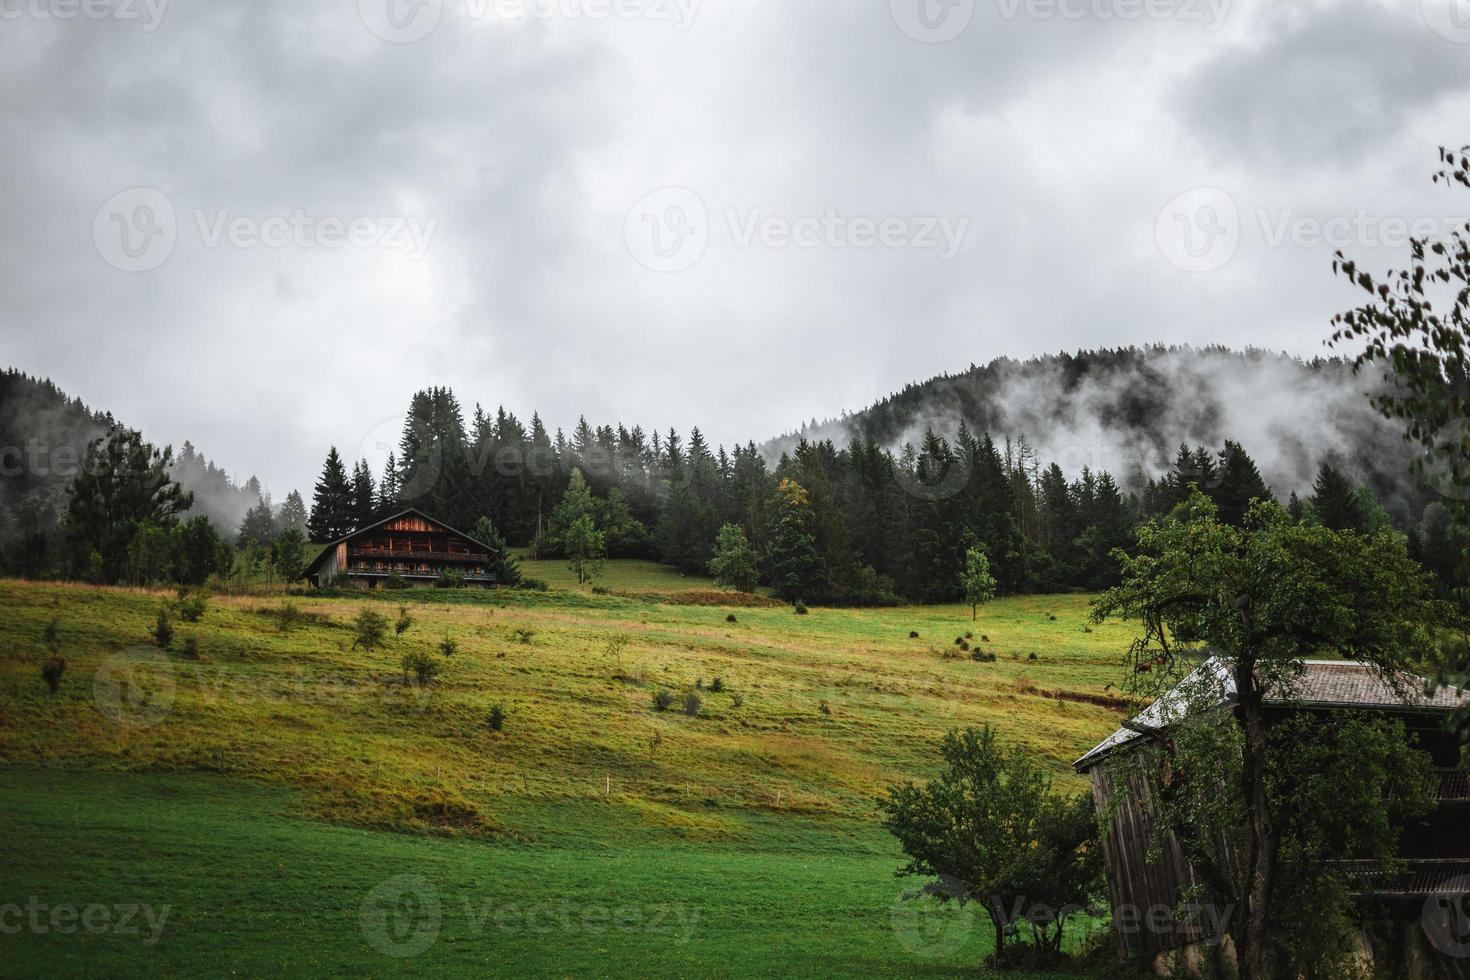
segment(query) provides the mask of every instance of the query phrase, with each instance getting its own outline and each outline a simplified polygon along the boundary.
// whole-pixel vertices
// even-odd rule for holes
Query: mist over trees
[[[1070,478],[1058,463],[1045,461],[1024,437],[995,439],[960,422],[952,439],[931,430],[917,443],[893,449],[866,438],[841,447],[832,441],[798,441],[771,464],[753,441],[730,449],[710,446],[698,428],[661,433],[579,420],[571,432],[550,432],[535,414],[528,426],[506,409],[465,411],[451,389],[431,388],[414,395],[397,449],[376,481],[365,460],[348,464],[330,449],[315,489],[309,524],[314,540],[326,541],[375,518],[412,506],[456,527],[491,526],[511,546],[528,548],[532,558],[568,559],[591,571],[602,557],[644,557],[745,586],[752,584],[747,569],[732,573],[732,553],[779,596],[788,600],[863,605],[904,601],[953,602],[965,599],[971,554],[981,553],[997,590],[1003,593],[1102,589],[1118,583],[1117,551],[1131,548],[1141,522],[1180,509],[1196,486],[1209,496],[1227,523],[1240,524],[1252,499],[1279,500],[1244,443],[1226,437],[1221,447],[1178,445],[1169,469],[1125,491],[1113,474],[1086,467]],[[1289,500],[1298,523],[1361,531],[1377,530],[1390,520],[1370,488],[1352,483],[1334,463],[1323,463],[1307,496]],[[1409,535],[1411,547],[1421,552],[1418,515]]]

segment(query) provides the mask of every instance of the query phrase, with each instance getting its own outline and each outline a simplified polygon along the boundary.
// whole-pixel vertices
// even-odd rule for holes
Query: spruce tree
[[[1329,462],[1324,462],[1319,469],[1310,503],[1318,521],[1327,528],[1338,531],[1347,530],[1364,531],[1364,518],[1351,483],[1344,474]]]
[[[294,530],[305,533],[308,519],[308,515],[302,497],[298,491],[293,490],[288,493],[285,501],[276,516],[276,525],[281,531]]]
[[[315,485],[312,510],[308,522],[308,531],[312,540],[319,543],[334,540],[352,531],[353,515],[353,501],[352,486],[337,450],[334,446],[329,449],[320,478]]]
[[[777,596],[790,601],[813,600],[826,597],[826,570],[817,552],[810,525],[811,517],[808,497],[804,489],[794,481],[782,480],[777,486],[769,508],[771,519],[769,560],[772,574],[772,585]]]
[[[1249,504],[1254,498],[1271,502],[1273,498],[1255,463],[1239,443],[1227,439],[1220,454],[1220,474],[1217,487],[1209,493],[1219,509],[1219,516],[1222,521],[1238,527],[1242,524]]]

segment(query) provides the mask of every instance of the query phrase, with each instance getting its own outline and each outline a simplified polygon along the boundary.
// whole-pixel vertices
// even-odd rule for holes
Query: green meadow
[[[370,595],[218,595],[197,624],[178,621],[169,651],[153,646],[149,631],[172,593],[0,580],[0,817],[0,924],[7,953],[0,974],[481,975],[491,972],[573,975],[978,975],[992,940],[984,913],[902,897],[919,883],[893,877],[903,858],[879,824],[875,801],[887,785],[933,772],[937,738],[950,727],[989,723],[1047,763],[1062,790],[1084,791],[1067,764],[1116,727],[1124,705],[1115,692],[1128,625],[1089,626],[1087,596],[1005,598],[972,615],[965,606],[795,612],[645,563],[610,563],[595,594],[545,562],[526,565],[551,591],[422,591]],[[353,618],[365,607],[412,624],[372,650],[354,644]],[[157,934],[114,928],[125,905],[170,910]],[[416,650],[436,658],[441,673],[428,687],[406,680],[400,660]],[[53,645],[69,662],[57,693],[48,692],[39,672]],[[96,930],[52,928],[48,909],[90,911]],[[659,690],[673,696],[668,711],[654,708]],[[504,713],[500,732],[487,723],[494,706]]]

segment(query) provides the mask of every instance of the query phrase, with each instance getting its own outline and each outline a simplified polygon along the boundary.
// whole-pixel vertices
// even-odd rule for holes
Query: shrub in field
[[[711,682],[709,689],[711,692],[718,693],[725,690],[725,685],[721,677],[715,677]]]
[[[697,716],[702,706],[702,700],[699,695],[691,691],[686,693],[682,701],[682,710],[685,715],[692,717]]]
[[[995,654],[977,649],[971,653],[971,659],[978,662],[996,662],[997,658]]]
[[[798,600],[794,605],[794,612],[798,615],[808,615],[808,609],[804,603]]]
[[[283,632],[288,632],[296,626],[303,618],[300,608],[293,602],[285,601],[277,612],[278,624],[278,629]]]
[[[739,622],[735,614],[732,613],[727,615],[725,622],[733,624]]]
[[[549,584],[543,580],[531,578],[524,578],[514,586],[517,588],[531,591],[544,592],[549,591]]]
[[[405,678],[412,673],[420,686],[428,685],[440,672],[440,664],[427,654],[421,651],[411,651],[403,656],[401,661]]]
[[[608,587],[602,586],[594,586],[591,591],[595,595],[603,596],[610,595],[611,591]]]
[[[499,732],[503,731],[506,714],[502,705],[498,703],[491,707],[487,719],[488,726],[492,731]]]
[[[388,623],[386,617],[374,610],[365,608],[357,614],[353,624],[355,635],[353,648],[361,646],[369,651],[384,643]]]
[[[655,710],[660,712],[668,710],[672,705],[674,701],[674,695],[666,689],[660,689],[655,692],[652,698],[653,705]]]
[[[201,619],[207,608],[207,598],[203,593],[195,592],[187,595],[180,600],[177,605],[180,618],[185,622],[196,623]]]
[[[410,585],[404,577],[396,572],[392,572],[384,579],[383,588],[391,590],[402,590],[410,588]]]
[[[916,639],[920,638],[920,632],[911,630],[909,634],[909,639]]]
[[[458,645],[447,630],[439,644],[439,650],[441,654],[447,658],[452,657],[457,651]]]
[[[166,650],[172,643],[174,632],[166,608],[160,608],[157,613],[154,627],[151,633],[152,638],[157,646]]]
[[[462,588],[464,585],[464,579],[462,573],[453,569],[444,569],[435,582],[435,588]]]
[[[399,616],[395,624],[395,635],[400,636],[413,626],[414,619],[410,614],[407,606],[400,606]]]
[[[55,651],[59,646],[59,619],[53,617],[43,631],[42,640],[48,649]]]
[[[1038,660],[1038,654],[1033,651],[1028,655],[1028,660],[1033,661]]]
[[[704,683],[702,678],[698,678],[695,683],[695,690],[704,690]]]
[[[824,699],[819,702],[819,710],[822,714],[830,716],[833,712],[831,705],[827,700]]]
[[[191,635],[184,638],[181,649],[181,656],[189,660],[200,660],[201,658],[197,637]]]
[[[515,629],[515,635],[518,641],[523,644],[530,644],[535,635],[535,631],[530,629],[522,628]]]
[[[59,688],[60,682],[67,666],[67,661],[65,657],[58,655],[52,655],[41,664],[41,675],[51,693],[55,694]]]
[[[744,696],[738,692],[731,695],[731,702],[734,708],[738,708],[742,707],[744,703]]]

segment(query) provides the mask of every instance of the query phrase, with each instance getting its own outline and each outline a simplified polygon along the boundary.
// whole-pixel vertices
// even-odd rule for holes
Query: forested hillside
[[[92,410],[78,398],[70,397],[51,382],[9,368],[0,374],[0,477],[0,543],[11,542],[21,536],[55,527],[67,506],[66,491],[83,462],[88,445],[118,423],[110,413]],[[172,459],[169,473],[194,495],[193,513],[206,515],[221,529],[234,530],[263,492],[254,476],[237,486],[226,471],[203,456],[187,441]]]

